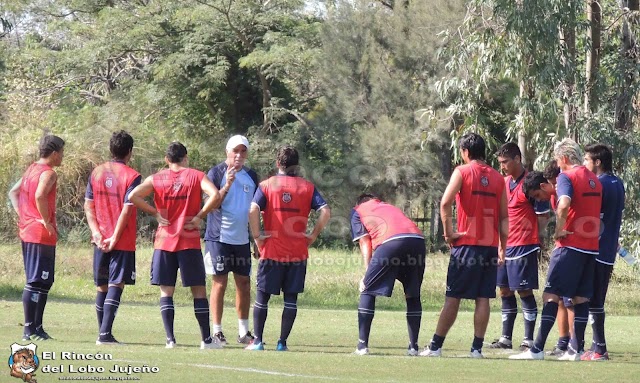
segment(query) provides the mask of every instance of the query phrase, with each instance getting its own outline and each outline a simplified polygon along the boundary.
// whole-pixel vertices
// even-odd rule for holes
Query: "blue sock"
[[[201,333],[202,340],[206,343],[210,343],[212,339],[210,329],[210,320],[209,303],[207,298],[194,298],[193,303],[195,316],[198,322]]]
[[[538,353],[543,351],[547,338],[555,322],[557,316],[558,308],[558,303],[552,301],[544,303],[543,309],[541,315],[540,327],[538,333],[531,351]]]
[[[420,330],[422,313],[422,307],[421,302],[419,297],[414,298],[407,298],[406,301],[407,306],[406,315],[407,324],[408,328],[409,340],[410,347],[418,351],[418,339]]]
[[[102,323],[100,329],[99,335],[101,339],[106,339],[111,337],[111,333],[114,320],[119,306],[122,293],[124,289],[114,286],[110,286],[108,289],[107,295],[104,302],[104,310]]]
[[[253,316],[255,336],[254,343],[262,343],[263,339],[263,333],[267,317],[268,311],[268,303],[271,295],[262,291],[258,290],[256,292],[256,300],[254,304]]]
[[[34,323],[35,331],[38,332],[43,330],[43,317],[48,298],[48,293],[52,286],[51,284],[46,284],[38,283],[33,285],[31,286],[38,289],[38,297],[36,305],[36,310],[35,314]]]
[[[481,352],[484,340],[484,338],[480,338],[476,336],[474,336],[471,351],[476,350]]]
[[[26,284],[23,290],[22,300],[23,304],[24,314],[24,334],[28,336],[35,333],[35,317],[36,313],[37,301],[39,298],[39,293],[33,289],[33,288],[30,284]]]
[[[368,348],[368,343],[371,327],[375,312],[375,296],[366,294],[361,294],[358,309],[359,338],[357,348],[360,349]]]
[[[516,297],[514,295],[510,296],[501,298],[502,302],[502,337],[511,340],[513,332],[514,325],[518,310]]]
[[[171,341],[175,342],[174,329],[174,322],[175,310],[174,306],[173,297],[160,297],[160,307],[162,319],[166,334],[167,341]]]
[[[538,313],[536,300],[533,294],[525,297],[521,297],[521,301],[524,320],[524,340],[533,340],[535,328],[536,321]]]
[[[294,324],[297,314],[297,293],[284,293],[284,308],[282,314],[281,328],[280,339],[283,343],[285,345]]]
[[[96,301],[95,306],[98,323],[98,328],[99,332],[102,325],[104,309],[104,304],[107,294],[107,292],[105,292],[97,291],[96,296]]]
[[[556,347],[561,350],[564,351],[566,351],[568,347],[568,345],[570,341],[570,337],[569,336],[565,336],[563,337],[559,337]]]
[[[580,304],[574,305],[574,311],[575,315],[574,322],[574,338],[571,339],[571,346],[574,351],[579,352],[584,351],[584,340],[585,332],[587,325],[588,321],[589,303],[585,302]]]
[[[434,334],[431,341],[429,346],[430,350],[435,351],[442,347],[445,339],[445,337],[443,337],[439,336],[434,333]]]
[[[593,338],[592,351],[593,351],[601,355],[607,352],[604,327],[605,321],[605,315],[604,306],[599,308],[590,308],[590,314],[593,320],[592,325]]]

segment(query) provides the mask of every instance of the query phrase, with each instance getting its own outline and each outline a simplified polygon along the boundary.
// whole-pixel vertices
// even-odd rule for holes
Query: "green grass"
[[[47,309],[46,317],[47,331],[57,339],[38,343],[38,352],[56,352],[57,360],[41,360],[40,368],[46,365],[63,366],[67,372],[60,374],[37,372],[39,383],[58,381],[59,376],[125,377],[125,374],[96,374],[68,373],[70,366],[102,366],[108,371],[113,365],[154,366],[161,370],[155,374],[135,374],[131,376],[147,382],[203,381],[226,382],[249,380],[259,382],[335,381],[342,382],[403,382],[436,381],[493,382],[524,380],[531,382],[547,382],[560,376],[577,381],[635,382],[640,373],[640,335],[630,330],[637,326],[639,317],[623,316],[607,317],[608,339],[612,360],[605,363],[542,361],[525,362],[507,360],[507,354],[501,351],[493,353],[485,348],[485,360],[466,359],[472,338],[472,313],[462,312],[446,340],[443,359],[404,357],[407,336],[404,316],[401,312],[377,311],[370,341],[372,354],[364,357],[351,355],[357,341],[357,323],[355,310],[318,310],[300,306],[297,322],[289,339],[290,353],[273,352],[279,329],[281,308],[271,307],[264,335],[267,348],[266,352],[247,352],[235,343],[222,350],[198,350],[199,332],[190,305],[182,305],[176,308],[176,335],[179,346],[173,350],[164,349],[164,331],[157,306],[122,303],[113,331],[126,346],[97,347],[94,343],[98,333],[93,304],[64,302],[52,300]],[[22,330],[20,326],[21,302],[0,301],[0,344],[4,345],[7,358],[10,343],[18,341]],[[62,351],[88,354],[109,353],[114,359],[107,362],[59,360]],[[433,312],[424,312],[420,343],[425,344],[433,331],[438,315]],[[236,325],[233,315],[226,315],[224,322],[228,335],[234,335]],[[498,334],[499,329],[499,315],[493,314],[488,333]],[[523,332],[519,321],[515,333]],[[19,381],[1,377],[2,382]],[[550,344],[556,339],[552,333]]]
[[[356,309],[358,300],[358,282],[363,275],[364,269],[359,251],[314,250],[311,253],[308,269],[305,292],[300,297],[299,302],[301,306],[323,309]],[[94,300],[95,289],[92,276],[92,251],[90,247],[64,246],[58,246],[57,253],[55,283],[50,294],[51,299],[75,302],[86,302]],[[607,298],[607,310],[609,314],[622,315],[639,315],[640,307],[640,273],[623,262],[617,262]],[[0,299],[20,299],[24,282],[24,276],[21,251],[19,245],[0,245]],[[424,311],[439,311],[443,305],[448,255],[441,254],[430,254],[427,258],[427,267],[422,288],[422,303]],[[142,247],[137,250],[137,285],[125,288],[124,301],[145,304],[156,304],[160,292],[157,287],[149,285],[149,273],[152,251],[150,247]],[[379,299],[376,308],[386,310],[404,310],[405,304],[401,286],[398,282],[391,299]],[[190,304],[190,295],[187,289],[177,288],[175,302],[186,304]],[[227,292],[225,306],[230,308],[234,306],[235,293],[234,284],[230,281]],[[493,311],[500,310],[500,301],[496,299],[491,301]],[[472,310],[473,306],[471,302],[463,302],[462,310]],[[540,272],[541,287],[544,283],[544,271]],[[279,305],[282,298],[275,297],[272,302]],[[254,260],[253,275],[256,269]]]
[[[158,288],[148,284],[151,248],[140,248],[137,256],[138,284],[126,288],[114,327],[115,335],[128,346],[96,348],[97,327],[93,302],[95,291],[92,280],[92,253],[89,247],[60,246],[58,250],[56,278],[45,317],[46,328],[57,340],[39,342],[39,352],[58,352],[58,360],[41,360],[41,365],[64,366],[66,374],[54,374],[38,371],[39,383],[57,381],[59,376],[104,378],[124,375],[68,373],[71,363],[77,368],[89,364],[110,369],[113,365],[156,366],[161,370],[156,374],[132,374],[134,378],[150,382],[173,382],[186,379],[225,382],[251,379],[258,382],[309,381],[372,382],[450,381],[495,382],[521,380],[546,382],[558,376],[584,381],[633,382],[640,376],[640,334],[635,332],[640,314],[639,274],[621,262],[616,267],[608,301],[607,333],[612,361],[605,363],[520,362],[506,360],[506,353],[485,351],[486,361],[466,359],[471,342],[473,322],[470,303],[466,303],[446,341],[443,359],[411,358],[404,356],[407,340],[402,290],[397,286],[391,299],[379,299],[370,342],[372,355],[365,357],[351,355],[357,341],[357,284],[364,271],[358,252],[312,250],[305,293],[300,296],[298,318],[289,342],[290,353],[243,351],[239,345],[231,344],[224,350],[199,351],[199,334],[188,289],[177,288],[175,330],[179,347],[173,351],[163,349],[164,333],[158,306]],[[0,343],[8,355],[9,346],[21,336],[22,308],[20,300],[24,279],[19,246],[2,245],[0,249]],[[441,254],[430,255],[422,291],[423,315],[420,345],[426,344],[433,333],[443,299],[448,257]],[[268,349],[273,350],[280,326],[281,298],[273,298],[264,336]],[[234,339],[237,325],[233,308],[234,284],[230,282],[223,322],[228,339]],[[111,353],[114,361],[102,362],[59,360],[61,351],[80,353]],[[493,311],[486,338],[488,342],[500,333],[499,301],[492,300]],[[517,341],[524,330],[519,316],[514,331]],[[556,339],[555,328],[549,339],[549,347]],[[19,380],[1,378],[2,382]]]

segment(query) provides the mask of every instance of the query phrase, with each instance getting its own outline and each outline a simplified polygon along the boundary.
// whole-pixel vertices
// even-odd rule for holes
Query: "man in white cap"
[[[224,296],[228,280],[228,273],[233,271],[236,288],[236,308],[239,325],[237,343],[249,344],[254,338],[249,329],[251,253],[248,226],[248,216],[249,208],[258,184],[257,173],[244,165],[249,151],[249,143],[246,137],[236,134],[228,140],[226,147],[226,160],[210,169],[207,177],[219,188],[222,199],[221,207],[208,214],[205,238],[205,266],[207,273],[213,275],[210,299],[214,336],[223,346],[227,342],[222,330],[221,322],[223,310]]]

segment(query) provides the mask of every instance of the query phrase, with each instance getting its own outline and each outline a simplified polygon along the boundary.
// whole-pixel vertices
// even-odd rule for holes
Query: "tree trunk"
[[[261,69],[258,69],[258,76],[260,81],[262,93],[262,101],[263,123],[263,130],[271,132],[271,121],[269,109],[271,106],[271,89],[270,85],[266,76]]]
[[[533,170],[533,164],[535,157],[535,153],[527,147],[527,141],[526,128],[527,120],[525,115],[526,111],[525,106],[521,106],[519,112],[523,122],[522,128],[518,131],[517,140],[518,146],[522,154],[521,159],[523,165],[529,170]],[[519,96],[522,101],[526,99],[531,100],[534,96],[534,86],[532,80],[522,80],[520,83]]]
[[[592,42],[586,57],[586,84],[584,108],[584,112],[588,114],[597,110],[597,94],[594,90],[600,63],[601,43],[601,19],[602,13],[600,3],[595,0],[589,0],[587,7],[587,19],[589,20],[588,39]]]
[[[615,129],[619,131],[626,132],[630,130],[632,121],[632,109],[633,93],[632,86],[637,75],[635,67],[638,61],[638,54],[635,39],[631,31],[630,24],[628,17],[625,14],[622,31],[622,42],[620,50],[620,56],[622,71],[623,83],[620,90],[619,95],[616,101],[615,116]],[[628,2],[623,0],[620,3],[622,8],[626,7]]]
[[[565,76],[563,84],[564,118],[565,128],[567,132],[572,132],[572,138],[577,141],[578,137],[577,131],[574,127],[576,120],[577,112],[574,103],[575,82],[574,75],[576,53],[575,40],[576,35],[575,22],[576,19],[575,14],[570,14],[568,23],[564,26],[561,26],[559,32],[562,51],[561,60],[564,68]]]

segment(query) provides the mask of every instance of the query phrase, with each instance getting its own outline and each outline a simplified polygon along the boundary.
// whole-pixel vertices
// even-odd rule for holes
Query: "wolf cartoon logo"
[[[10,376],[20,379],[27,383],[37,383],[37,380],[34,378],[35,372],[39,365],[39,361],[36,352],[37,345],[31,343],[25,346],[15,343],[11,344],[11,356],[8,362],[10,370]]]

